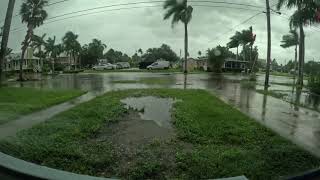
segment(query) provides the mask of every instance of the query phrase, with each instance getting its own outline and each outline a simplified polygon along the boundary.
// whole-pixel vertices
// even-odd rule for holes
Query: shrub
[[[311,92],[318,94],[320,94],[320,74],[311,74],[308,82],[308,87]]]

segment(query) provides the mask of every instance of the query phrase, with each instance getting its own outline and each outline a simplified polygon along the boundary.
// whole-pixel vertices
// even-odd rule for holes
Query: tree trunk
[[[298,45],[296,45],[295,48],[295,55],[294,68],[295,74],[297,69],[297,64],[298,54],[297,50],[298,46],[297,48]]]
[[[28,27],[27,34],[26,34],[24,42],[21,44],[23,44],[22,48],[22,52],[20,61],[19,76],[19,80],[21,81],[25,80],[23,78],[23,70],[24,56],[27,49],[29,45],[31,37],[32,37],[33,29],[31,25],[28,25]]]
[[[188,61],[187,63],[188,53],[188,23],[186,22],[184,23],[185,29],[185,58],[184,69],[184,73],[188,73],[187,65]]]
[[[237,51],[236,60],[238,60],[238,55],[239,53],[238,52],[239,46],[237,46]]]
[[[10,0],[8,4],[8,6],[5,20],[3,32],[1,44],[0,53],[0,87],[2,86],[2,82],[4,78],[3,70],[4,68],[5,59],[7,47],[10,31],[12,18],[13,10],[14,10],[15,0]]]
[[[269,75],[270,71],[271,57],[271,26],[270,11],[270,7],[269,0],[266,0],[267,16],[267,32],[268,36],[267,51],[267,59],[266,72],[265,81],[265,85],[264,89],[267,90],[269,86]]]
[[[74,70],[78,69],[77,68],[77,61],[75,56],[75,52],[74,51],[72,56],[73,56],[74,67],[75,65]]]
[[[244,58],[243,56],[243,61],[246,61],[246,55],[245,46],[247,45],[243,45],[243,54]]]
[[[305,36],[304,32],[303,23],[300,19],[299,25],[300,33],[299,51],[299,63],[298,76],[298,80],[297,84],[301,86],[302,88],[303,84],[303,71],[304,61],[305,53],[304,55],[305,45],[304,47],[305,43]],[[299,4],[298,7],[298,11],[301,11],[301,4]]]
[[[52,74],[55,74],[55,57],[53,57],[52,60]]]
[[[19,81],[23,81],[24,80],[23,77],[23,70],[24,56],[27,48],[28,47],[24,45],[22,48],[22,52],[19,65],[20,69],[19,67]]]

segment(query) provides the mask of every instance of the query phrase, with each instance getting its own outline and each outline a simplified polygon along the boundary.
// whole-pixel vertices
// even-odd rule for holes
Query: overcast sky
[[[113,9],[117,9],[123,7],[136,7],[158,5],[157,7],[145,7],[137,9],[111,11],[73,18],[71,19],[45,24],[35,30],[35,34],[41,35],[44,33],[51,37],[55,36],[60,40],[67,31],[72,31],[79,35],[79,40],[82,45],[90,42],[92,38],[97,38],[101,40],[110,48],[120,50],[131,56],[137,49],[141,48],[144,50],[151,47],[158,47],[164,43],[170,45],[178,55],[184,44],[184,29],[181,23],[177,24],[173,29],[171,26],[171,21],[163,21],[163,17],[164,11],[161,7],[162,3],[156,3],[152,4],[143,4],[108,8],[91,11],[85,13]],[[194,6],[193,19],[189,26],[189,50],[192,57],[196,57],[199,50],[203,52],[218,45],[226,45],[230,38],[235,32],[253,26],[254,31],[257,35],[256,45],[259,49],[260,58],[266,59],[266,44],[267,40],[266,27],[266,15],[262,13],[244,24],[239,26],[237,25],[256,14],[263,11],[262,9],[241,6],[241,8],[249,8],[253,10],[232,9],[231,7],[240,7],[240,6],[217,7],[208,7],[211,6],[227,6],[227,5],[198,2],[193,2],[192,5],[206,5],[207,7]],[[278,62],[282,63],[294,58],[294,48],[285,49],[280,47],[280,42],[282,35],[286,34],[289,28],[286,16],[293,12],[284,9],[282,12],[286,14],[281,16],[276,15],[272,15],[272,58],[276,58]],[[46,8],[50,18],[51,17],[70,12],[114,4],[147,1],[152,0],[70,0],[65,2],[50,6]],[[306,60],[320,60],[320,53],[319,49],[320,39],[320,28],[306,28]],[[26,26],[18,31],[11,32],[8,46],[18,52],[21,47],[20,45],[26,33]],[[226,2],[241,3],[260,6],[265,6],[265,0],[225,0]],[[0,22],[4,19],[7,6],[9,0],[0,0]],[[11,29],[19,28],[22,26],[20,17],[14,17],[12,24]],[[23,0],[16,0],[15,10],[14,14],[18,13]],[[275,4],[278,0],[270,0],[271,5]],[[61,0],[51,0],[48,2],[55,2]],[[84,14],[79,12],[77,15]],[[236,26],[235,30],[230,31]],[[59,18],[64,18],[69,16]]]

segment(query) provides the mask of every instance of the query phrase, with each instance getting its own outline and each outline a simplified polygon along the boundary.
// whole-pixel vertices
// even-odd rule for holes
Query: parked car
[[[147,67],[148,70],[159,69],[169,69],[170,64],[169,61],[159,61],[155,62],[152,64],[148,66]]]
[[[130,68],[130,64],[127,62],[119,62],[117,63],[116,64],[118,69],[126,69]]]
[[[93,70],[107,70],[116,69],[117,67],[117,66],[110,63],[105,63],[107,64],[102,64],[93,66]]]

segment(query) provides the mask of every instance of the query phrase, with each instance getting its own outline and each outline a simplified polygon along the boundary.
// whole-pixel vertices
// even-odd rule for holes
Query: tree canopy
[[[142,55],[142,59],[147,62],[154,62],[158,60],[159,59],[163,59],[167,61],[174,62],[179,60],[179,58],[176,53],[172,50],[170,46],[165,44],[163,44],[158,48],[150,48],[146,51],[144,55]]]

